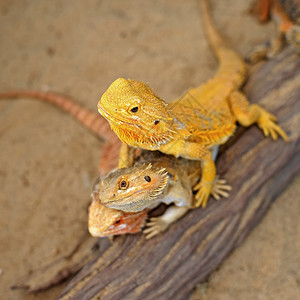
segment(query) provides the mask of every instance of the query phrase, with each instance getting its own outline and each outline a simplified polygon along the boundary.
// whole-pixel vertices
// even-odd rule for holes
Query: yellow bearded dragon
[[[129,146],[152,150],[158,150],[164,153],[193,160],[200,160],[202,169],[201,181],[194,186],[194,190],[197,190],[196,199],[196,205],[205,207],[213,186],[216,173],[216,168],[212,156],[212,152],[217,146],[226,142],[235,130],[237,121],[244,126],[249,126],[255,123],[261,128],[266,136],[271,136],[275,141],[280,135],[286,142],[288,138],[284,131],[276,124],[276,117],[258,105],[249,105],[245,96],[240,90],[246,78],[247,70],[245,63],[236,52],[227,46],[215,28],[208,10],[207,1],[201,0],[203,22],[207,37],[219,61],[220,66],[215,76],[199,87],[191,89],[177,101],[168,104],[161,99],[145,84],[136,80],[116,79],[101,98],[98,104],[98,112],[109,121],[111,127],[124,144],[120,156],[119,167],[130,165],[133,160]]]
[[[115,170],[106,175],[100,182],[93,197],[93,201],[89,210],[89,230],[91,235],[99,237],[113,235],[138,232],[144,224],[147,216],[147,211],[157,206],[161,203],[170,204],[175,204],[167,208],[163,215],[153,218],[146,224],[147,228],[144,231],[146,238],[151,238],[159,233],[164,231],[173,223],[193,208],[193,200],[194,196],[192,190],[193,185],[197,182],[201,172],[200,162],[164,155],[158,152],[143,151],[136,161],[134,166]],[[222,196],[229,197],[228,191],[231,189],[224,180],[215,180],[212,193],[217,200]]]

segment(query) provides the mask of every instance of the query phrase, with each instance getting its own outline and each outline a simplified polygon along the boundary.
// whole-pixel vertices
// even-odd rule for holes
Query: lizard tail
[[[78,121],[87,128],[99,137],[104,138],[110,134],[111,130],[108,122],[97,113],[87,109],[82,106],[69,98],[56,93],[48,92],[31,91],[23,90],[19,90],[2,93],[0,93],[0,99],[9,99],[25,97],[33,98],[45,102],[50,103],[71,115]]]
[[[209,9],[209,5],[207,0],[199,0],[201,8],[203,24],[206,36],[209,42],[211,47],[215,53],[219,61],[219,68],[216,77],[224,77],[224,79],[234,83],[237,87],[238,86],[242,85],[247,74],[246,65],[243,60],[238,53],[228,46],[216,28],[212,19],[211,14]]]

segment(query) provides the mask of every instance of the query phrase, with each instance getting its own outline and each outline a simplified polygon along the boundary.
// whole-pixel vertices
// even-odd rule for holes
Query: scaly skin
[[[106,143],[103,147],[99,167],[99,171],[101,174],[105,174],[117,166],[117,160],[121,143],[115,134],[111,130],[107,122],[96,113],[87,109],[73,100],[69,98],[56,93],[22,90],[18,90],[2,93],[0,93],[0,99],[4,100],[18,98],[34,98],[34,99],[52,104],[71,115],[78,121],[98,137],[105,139]]]
[[[247,57],[247,60],[252,63],[256,63],[260,60],[267,58],[271,58],[277,55],[283,46],[285,40],[292,45],[295,50],[300,53],[300,0],[258,0],[255,9],[259,19],[262,22],[267,21],[270,15],[275,20],[278,25],[278,35],[269,42],[262,45],[257,46],[253,52]]]
[[[95,199],[89,210],[90,216],[98,216],[91,218],[94,222],[89,222],[89,229],[92,235],[102,236],[109,231],[110,234],[119,234],[117,221],[122,216],[129,214],[129,218],[136,216],[139,220],[137,223],[137,230],[140,230],[141,224],[145,221],[144,216],[136,215],[151,209],[162,203],[169,204],[173,203],[175,205],[168,207],[162,216],[150,219],[144,232],[147,238],[151,238],[157,234],[164,231],[173,223],[193,208],[193,198],[192,188],[197,181],[200,175],[200,162],[183,159],[177,159],[172,156],[167,156],[157,152],[144,151],[137,160],[134,166],[115,170],[102,179],[99,185],[98,191],[95,195]],[[228,192],[231,188],[227,185],[225,181],[215,179],[213,187],[213,194],[216,199],[229,196]],[[131,226],[131,232],[133,232],[133,226],[129,223],[132,221],[127,219],[125,226]]]
[[[206,1],[200,1],[202,9],[203,23],[207,37],[219,61],[220,66],[215,76],[199,87],[190,90],[178,100],[168,104],[154,94],[152,90],[144,83],[133,80],[117,79],[102,96],[98,104],[98,112],[108,120],[112,128],[124,144],[119,161],[119,167],[128,166],[133,159],[127,148],[129,146],[152,150],[159,150],[164,153],[193,160],[201,160],[202,174],[201,181],[193,187],[197,190],[196,199],[196,205],[205,207],[213,186],[216,173],[215,163],[212,158],[212,152],[216,146],[225,143],[235,130],[237,120],[241,125],[248,126],[257,123],[266,136],[270,135],[275,140],[280,136],[287,141],[287,136],[281,128],[275,124],[276,118],[264,109],[257,105],[249,105],[245,96],[239,90],[245,81],[247,72],[245,63],[236,52],[227,46],[215,28],[209,13]]]
[[[103,237],[126,234],[131,234],[139,232],[145,224],[147,218],[147,214],[148,210],[146,209],[139,212],[129,213],[103,206],[98,199],[98,194],[96,191],[92,196],[92,202],[89,208],[88,229],[91,235],[95,237]]]

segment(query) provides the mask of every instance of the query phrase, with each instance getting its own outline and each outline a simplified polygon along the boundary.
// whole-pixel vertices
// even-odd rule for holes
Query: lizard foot
[[[284,35],[281,31],[276,37],[269,41],[260,45],[256,46],[254,50],[246,57],[246,61],[251,64],[254,64],[258,62],[263,59],[271,59],[273,58],[279,53],[283,46],[285,39]]]
[[[199,183],[192,189],[195,190],[199,189],[196,195],[195,196],[195,203],[192,208],[195,208],[201,206],[204,208],[206,207],[210,194],[215,198],[213,199],[220,200],[222,196],[226,198],[229,197],[229,192],[232,189],[230,185],[226,184],[226,180],[222,179],[218,179],[218,177],[216,177],[213,183],[207,183],[203,184],[202,182]]]
[[[259,127],[261,128],[263,132],[266,137],[271,136],[273,140],[277,140],[278,139],[278,135],[282,137],[287,143],[289,140],[286,134],[282,128],[276,124],[274,123],[278,120],[275,116],[268,112],[264,110],[262,110],[259,118],[257,122]]]
[[[265,43],[265,44],[260,45],[255,47],[255,48],[252,52],[248,53],[246,57],[245,58],[246,62],[252,65],[256,64],[257,63],[262,60],[266,59],[268,55],[269,49],[269,45]]]
[[[226,184],[226,180],[222,179],[220,179],[216,178],[211,193],[215,200],[220,200],[222,196],[223,197],[228,198],[229,196],[229,191],[231,191],[231,186]]]
[[[162,232],[166,230],[169,224],[164,220],[160,217],[152,217],[149,222],[147,222],[146,226],[147,228],[143,231],[147,240]]]
[[[195,191],[198,190],[195,196],[195,203],[193,207],[194,208],[202,206],[204,208],[206,207],[207,203],[208,200],[213,188],[213,182],[204,182],[200,181],[197,185],[193,187],[194,192]]]

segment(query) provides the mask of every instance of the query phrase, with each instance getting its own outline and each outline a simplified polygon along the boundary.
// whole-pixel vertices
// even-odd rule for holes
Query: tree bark
[[[199,208],[191,211],[175,224],[170,227],[168,231],[150,240],[146,240],[142,234],[122,236],[116,238],[112,244],[103,251],[74,278],[63,292],[59,299],[168,299],[187,299],[196,285],[207,278],[210,273],[238,246],[260,221],[272,203],[300,170],[300,145],[299,141],[300,129],[300,59],[293,51],[286,49],[277,58],[255,67],[245,88],[245,92],[251,103],[259,103],[278,117],[279,123],[289,135],[290,143],[286,143],[281,139],[275,142],[263,136],[262,132],[255,126],[245,129],[239,129],[234,137],[221,150],[217,164],[218,173],[233,186],[230,197],[218,202],[211,199],[206,209]]]

